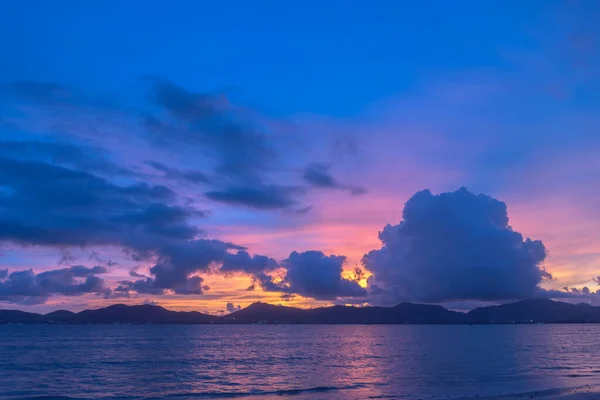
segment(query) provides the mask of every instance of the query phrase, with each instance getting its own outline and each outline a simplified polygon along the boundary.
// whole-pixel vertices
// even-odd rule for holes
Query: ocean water
[[[0,325],[0,398],[21,399],[25,398],[106,399],[151,399],[222,398],[237,397],[255,399],[289,397],[295,399],[352,399],[387,398],[432,400],[464,398],[479,398],[498,395],[536,392],[559,388],[569,388],[600,383],[600,325],[398,326],[260,326],[150,326],[121,325],[99,326],[34,325]]]

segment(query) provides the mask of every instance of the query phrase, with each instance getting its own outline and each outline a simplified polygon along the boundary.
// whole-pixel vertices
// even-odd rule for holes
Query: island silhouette
[[[304,309],[258,302],[238,311],[222,316],[196,312],[171,311],[156,305],[133,305],[117,304],[102,308],[75,312],[60,310],[43,315],[15,310],[0,310],[0,323],[87,324],[514,324],[551,323],[600,323],[600,307],[582,303],[573,304],[545,299],[530,299],[502,305],[481,307],[465,313],[449,310],[439,305],[404,303],[391,307],[368,306],[364,307],[345,306],[341,305],[309,309]]]

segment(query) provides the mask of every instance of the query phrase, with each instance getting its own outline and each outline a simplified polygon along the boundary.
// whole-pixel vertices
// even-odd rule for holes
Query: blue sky
[[[96,91],[129,89],[137,79],[147,74],[167,76],[194,89],[225,91],[270,114],[287,116],[304,112],[344,117],[355,115],[374,102],[403,93],[412,93],[430,79],[450,77],[468,70],[503,69],[509,74],[515,66],[508,53],[539,51],[541,46],[577,27],[586,10],[598,8],[591,2],[570,8],[568,3],[552,1],[508,2],[402,2],[392,1],[324,2],[230,1],[217,3],[182,1],[167,5],[160,1],[62,1],[58,2],[25,1],[7,3],[2,23],[2,35],[12,39],[3,45],[3,53],[10,62],[3,65],[2,72],[7,79],[38,79],[58,81]]]

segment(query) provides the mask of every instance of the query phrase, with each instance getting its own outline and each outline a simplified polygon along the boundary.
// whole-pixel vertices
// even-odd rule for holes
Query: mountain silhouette
[[[0,310],[0,323],[52,323],[75,324],[271,324],[445,324],[568,323],[600,323],[600,307],[595,307],[588,304],[573,304],[543,299],[531,299],[502,305],[483,307],[464,313],[449,310],[439,305],[404,303],[391,307],[370,306],[366,307],[338,306],[304,309],[257,302],[243,309],[224,316],[217,316],[194,311],[190,312],[171,311],[157,305],[132,305],[117,304],[102,308],[82,311],[77,313],[64,310],[55,311],[45,315],[13,310]]]
[[[568,303],[554,301],[547,299],[530,299],[517,302],[497,306],[493,306],[478,308],[467,313],[468,320],[473,323],[600,323],[600,307],[595,307],[588,304],[581,303],[576,305]]]

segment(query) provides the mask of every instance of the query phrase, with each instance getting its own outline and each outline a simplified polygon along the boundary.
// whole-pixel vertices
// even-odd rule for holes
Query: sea
[[[106,399],[190,399],[231,398],[254,399],[288,398],[295,399],[398,399],[421,400],[474,399],[513,395],[527,399],[549,391],[600,384],[600,325],[269,325],[0,325],[0,399]]]

